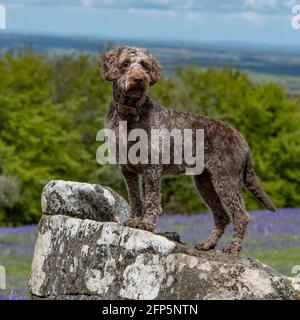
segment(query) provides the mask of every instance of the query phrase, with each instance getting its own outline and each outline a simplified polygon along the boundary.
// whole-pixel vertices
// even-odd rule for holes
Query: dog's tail
[[[261,202],[267,208],[272,211],[276,211],[277,209],[275,205],[273,203],[260,184],[259,180],[255,173],[252,161],[252,158],[250,154],[247,159],[244,171],[244,181],[245,185],[255,198]]]

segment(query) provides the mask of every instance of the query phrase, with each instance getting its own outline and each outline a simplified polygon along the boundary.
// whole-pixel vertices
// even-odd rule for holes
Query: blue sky
[[[68,35],[84,35],[94,37],[146,39],[202,41],[206,42],[231,41],[237,41],[270,44],[300,44],[300,30],[296,31],[291,28],[291,7],[300,2],[296,0],[60,0],[0,0],[0,4],[5,5],[7,12],[7,32],[17,32]]]

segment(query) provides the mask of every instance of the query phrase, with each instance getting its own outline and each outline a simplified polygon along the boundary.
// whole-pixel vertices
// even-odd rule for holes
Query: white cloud
[[[272,13],[283,14],[288,10],[292,8],[296,3],[297,5],[297,0],[244,0],[243,7],[249,10],[262,13]]]
[[[264,9],[269,8],[273,9],[278,7],[278,1],[276,0],[245,0],[244,4],[244,7],[253,9],[258,11]]]
[[[241,19],[251,23],[251,24],[256,25],[260,25],[264,23],[265,21],[269,19],[269,16],[268,16],[253,12],[242,12],[239,16]]]
[[[93,7],[94,3],[94,1],[92,0],[82,0],[81,2],[83,6],[84,7],[88,7],[86,8]]]
[[[227,23],[233,24],[237,24],[241,22],[245,22],[249,23],[254,26],[261,26],[261,25],[269,23],[273,21],[278,21],[283,20],[287,18],[286,16],[271,14],[257,13],[250,11],[245,11],[243,12],[230,14],[226,15],[225,19],[226,19]]]
[[[176,10],[166,10],[148,9],[143,9],[129,8],[127,11],[130,13],[139,13],[151,15],[162,15],[173,16],[171,17],[176,16]]]
[[[30,5],[33,6],[53,6],[94,8],[107,9],[127,10],[131,8],[138,10],[148,10],[175,11],[180,12],[180,11],[193,13],[198,12],[205,13],[209,12],[214,13],[235,14],[239,13],[245,15],[245,12],[252,12],[256,14],[273,14],[284,15],[291,11],[292,6],[296,4],[298,0],[216,0],[51,0],[0,0],[5,4]],[[250,19],[255,20],[257,17],[249,15]]]
[[[203,24],[204,23],[208,21],[207,17],[204,13],[198,12],[187,12],[185,16],[188,21],[195,22]]]

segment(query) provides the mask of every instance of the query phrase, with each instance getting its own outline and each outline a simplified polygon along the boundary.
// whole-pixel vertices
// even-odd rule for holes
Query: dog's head
[[[156,59],[145,49],[126,47],[122,47],[104,54],[99,61],[99,66],[103,79],[110,81],[115,81],[118,87],[124,95],[131,97],[141,97],[148,88],[159,80],[160,76],[161,67]]]

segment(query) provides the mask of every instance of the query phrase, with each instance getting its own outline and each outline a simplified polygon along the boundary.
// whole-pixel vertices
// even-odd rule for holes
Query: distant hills
[[[267,46],[243,43],[211,43],[169,42],[157,41],[97,39],[85,37],[60,37],[40,35],[12,34],[0,33],[0,47],[3,50],[15,50],[30,46],[33,50],[40,51],[47,51],[56,53],[67,52],[84,52],[98,55],[109,48],[125,45],[134,46],[146,47],[154,53],[159,59],[164,67],[164,73],[167,74],[173,73],[178,66],[189,65],[194,65],[202,68],[230,66],[236,68],[249,72],[253,77],[259,81],[274,81],[281,82],[289,87],[292,91],[300,89],[300,80],[296,78],[294,84],[293,77],[300,77],[300,48],[296,47],[283,47]]]

